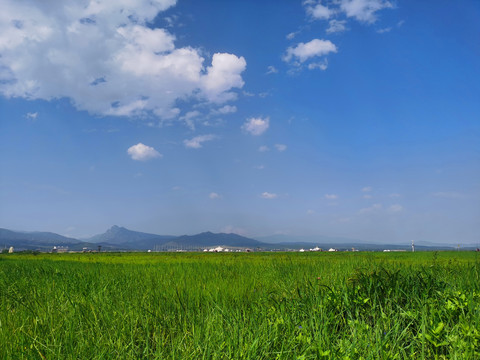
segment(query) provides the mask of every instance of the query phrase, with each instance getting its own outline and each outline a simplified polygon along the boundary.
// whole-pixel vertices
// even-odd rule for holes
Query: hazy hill
[[[381,251],[385,249],[410,251],[410,243],[400,244],[373,244],[351,239],[320,237],[296,237],[280,235],[260,238],[266,242],[249,238],[236,234],[204,232],[199,234],[178,236],[162,235],[134,231],[118,226],[113,226],[105,232],[87,239],[80,240],[49,232],[26,232],[14,231],[0,228],[0,248],[13,246],[17,250],[32,250],[49,251],[55,246],[68,246],[69,250],[81,251],[84,247],[95,251],[100,244],[104,251],[126,250],[184,249],[199,249],[219,246],[271,250],[278,250],[309,249],[317,246],[325,250],[332,248],[340,250],[352,250]],[[423,242],[415,245],[416,250],[452,250],[456,247],[446,244],[436,244],[428,247]],[[302,239],[311,241],[294,241]],[[462,250],[467,250],[467,247],[462,247]],[[471,246],[470,251],[476,248]]]
[[[159,235],[134,231],[114,225],[103,234],[99,234],[84,240],[94,243],[99,243],[125,246],[129,248],[142,248],[149,247],[148,244],[161,244],[175,237],[176,236]]]
[[[69,248],[79,246],[81,249],[83,242],[76,239],[63,236],[55,233],[47,232],[21,232],[0,228],[0,244],[1,248],[13,246],[14,248],[19,250],[23,249],[32,250],[50,250],[55,246],[69,246]]]
[[[168,246],[195,247],[201,248],[218,246],[235,247],[255,248],[259,247],[263,248],[268,244],[236,234],[230,233],[220,233],[204,232],[196,235],[185,235],[177,237],[165,244]]]

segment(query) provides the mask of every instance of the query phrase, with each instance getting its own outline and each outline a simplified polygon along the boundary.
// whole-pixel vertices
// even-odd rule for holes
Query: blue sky
[[[199,1],[188,0],[56,1],[39,2],[6,0],[0,18],[0,228],[51,231],[80,238],[100,233],[115,224],[136,230],[161,234],[191,234],[203,231],[232,232],[254,237],[273,234],[346,237],[370,241],[404,243],[424,241],[467,244],[480,241],[480,2],[353,0],[315,1]]]

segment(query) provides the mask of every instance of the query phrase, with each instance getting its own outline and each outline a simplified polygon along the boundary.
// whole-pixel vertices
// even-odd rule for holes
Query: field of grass
[[[8,254],[0,256],[0,359],[406,359],[480,359],[480,256],[474,252],[418,252],[414,253],[250,253],[234,254],[174,253]]]

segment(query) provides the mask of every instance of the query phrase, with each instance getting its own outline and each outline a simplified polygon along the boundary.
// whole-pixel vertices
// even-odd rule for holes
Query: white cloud
[[[450,199],[460,199],[465,198],[465,195],[461,193],[457,192],[437,192],[432,194],[434,197]]]
[[[334,194],[325,194],[324,198],[330,200],[334,200],[338,199],[338,195]]]
[[[263,133],[269,128],[269,117],[262,118],[260,117],[258,118],[251,118],[247,119],[245,123],[241,127],[243,131],[247,132],[255,136],[261,135]]]
[[[273,66],[268,66],[266,74],[271,74],[278,73],[278,70]]]
[[[291,40],[295,38],[295,36],[299,33],[297,32],[292,32],[288,34],[287,33],[286,38],[287,40]]]
[[[133,160],[141,161],[145,161],[156,158],[160,158],[164,155],[161,154],[156,150],[152,147],[145,145],[142,143],[138,143],[138,144],[131,146],[127,151],[127,152]]]
[[[307,9],[307,13],[313,17],[313,18],[318,19],[326,20],[330,18],[334,13],[334,11],[333,11],[326,6],[322,5],[323,4],[319,3],[314,6],[308,6]]]
[[[265,192],[264,191],[261,195],[262,198],[267,199],[274,199],[278,197],[278,195],[274,193]]]
[[[38,112],[32,113],[28,112],[30,113],[28,113],[25,115],[27,119],[36,120],[38,116]]]
[[[310,209],[306,211],[307,216],[308,215],[312,215],[315,214],[315,211]]]
[[[302,63],[309,59],[313,57],[323,56],[328,54],[332,52],[334,53],[338,52],[336,46],[329,40],[314,39],[309,42],[296,44],[297,46],[288,48],[285,56],[283,57],[284,61],[289,62],[293,59],[297,62]]]
[[[308,65],[308,69],[310,70],[319,69],[324,71],[325,70],[328,68],[328,60],[326,59],[323,60],[325,61],[315,63],[311,63]]]
[[[370,186],[365,186],[367,187],[364,187],[360,190],[363,192],[370,192],[374,189]]]
[[[242,88],[244,83],[240,74],[246,69],[246,60],[242,57],[238,57],[232,54],[220,54],[218,53],[213,55],[212,66],[207,68],[207,73],[202,79],[203,88],[208,100],[219,103],[235,99],[237,94],[228,91],[233,87]]]
[[[254,167],[254,168],[258,170],[262,170],[266,167],[263,165],[258,165]]]
[[[329,26],[326,30],[327,33],[333,33],[342,32],[346,30],[346,20],[339,20],[333,19],[329,21]]]
[[[177,118],[179,110],[174,106],[178,99],[189,99],[219,103],[236,98],[233,89],[242,87],[244,83],[241,76],[246,67],[245,59],[229,53],[214,53],[209,66],[201,51],[191,47],[175,47],[175,35],[164,29],[147,27],[159,13],[174,5],[176,0],[129,0],[109,1],[67,0],[59,2],[42,1],[25,3],[13,0],[3,0],[0,19],[0,94],[6,97],[17,97],[49,100],[68,97],[77,109],[100,115],[127,116],[156,116],[162,119]]]
[[[330,20],[330,26],[327,30],[328,33],[333,32],[344,31],[346,20],[341,20],[331,19],[333,15],[336,17],[345,16],[348,18],[352,18],[360,22],[370,24],[374,23],[377,19],[377,12],[383,9],[394,8],[394,6],[392,2],[388,0],[338,0],[330,2],[329,7],[322,4],[320,1],[316,2],[312,1],[303,3],[306,11],[313,19],[322,20]]]
[[[212,199],[216,199],[220,198],[220,195],[219,194],[215,192],[211,192],[209,195],[209,198]]]
[[[401,195],[397,193],[393,193],[389,194],[389,197],[392,198],[397,198],[401,197]]]
[[[208,135],[203,135],[197,136],[191,139],[187,139],[183,141],[184,145],[188,148],[198,149],[203,147],[202,143],[205,142],[213,140],[217,137],[216,136],[211,134],[206,134]]]
[[[364,199],[369,199],[373,198],[373,196],[369,194],[366,194],[362,196]]]
[[[258,151],[261,152],[266,152],[270,150],[268,146],[264,145],[263,145],[259,147]]]
[[[195,110],[194,111],[190,111],[185,114],[184,116],[180,117],[180,120],[184,121],[190,129],[195,130],[195,124],[194,119],[200,116],[201,114],[199,111]]]
[[[395,205],[391,205],[388,209],[388,212],[395,213],[397,213],[403,211],[404,207],[398,204],[393,204]]]
[[[388,27],[386,28],[378,29],[376,32],[380,34],[387,33],[391,31],[392,29],[392,27]]]
[[[378,204],[373,204],[372,206],[365,208],[363,208],[359,210],[359,214],[366,214],[378,211],[378,210],[382,209],[382,204],[380,204],[376,203]]]
[[[220,108],[215,111],[216,113],[224,115],[232,113],[234,113],[237,111],[237,107],[235,106],[230,105],[226,105]]]
[[[286,150],[287,149],[287,145],[283,144],[276,144],[274,145],[277,150],[277,151],[282,152]]]
[[[369,23],[373,23],[377,20],[376,12],[382,9],[387,8],[393,8],[393,4],[389,1],[385,0],[340,0],[340,9],[345,13],[347,17],[352,17],[361,22]]]

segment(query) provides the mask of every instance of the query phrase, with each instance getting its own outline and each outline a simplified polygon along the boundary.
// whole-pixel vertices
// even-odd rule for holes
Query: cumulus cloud
[[[250,133],[252,135],[257,136],[263,134],[269,127],[269,117],[261,118],[262,117],[256,118],[251,118],[247,119],[245,123],[241,127],[243,131]]]
[[[194,149],[198,149],[203,147],[203,143],[209,141],[213,140],[217,137],[216,136],[211,134],[206,134],[208,135],[203,135],[197,136],[191,139],[187,139],[183,141],[185,147]]]
[[[127,152],[133,160],[141,161],[145,161],[156,158],[160,158],[164,155],[161,154],[156,150],[152,147],[143,144],[143,143],[139,143],[135,145],[134,145],[129,148],[128,148]]]
[[[208,100],[219,103],[235,99],[237,94],[228,91],[233,87],[239,88],[243,87],[244,83],[240,74],[246,69],[246,60],[242,57],[238,57],[232,54],[220,54],[218,53],[213,55],[212,66],[207,68],[207,74],[201,78],[204,91]]]
[[[264,191],[261,195],[262,198],[267,199],[274,199],[278,197],[278,195],[274,193],[265,192]]]
[[[338,195],[334,194],[325,194],[324,198],[330,200],[334,200],[338,199]]]
[[[229,53],[214,53],[210,63],[202,56],[200,51],[191,47],[176,47],[175,35],[164,29],[147,27],[159,13],[176,4],[175,0],[131,0],[110,1],[68,0],[57,2],[42,1],[25,3],[13,0],[4,0],[0,22],[0,94],[6,97],[17,97],[49,100],[68,97],[77,109],[100,115],[125,116],[156,116],[162,119],[178,117],[179,111],[175,104],[178,99],[190,98],[202,102],[219,103],[236,98],[233,89],[243,87],[242,73],[246,67],[245,59]]]
[[[283,144],[276,144],[274,145],[277,150],[277,151],[282,152],[286,150],[287,149],[287,145]]]
[[[305,43],[300,43],[293,47],[289,47],[283,59],[284,61],[289,62],[293,61],[295,62],[302,63],[309,59],[313,57],[317,57],[326,55],[332,52],[334,53],[338,52],[336,46],[329,40],[314,39],[309,42]]]

